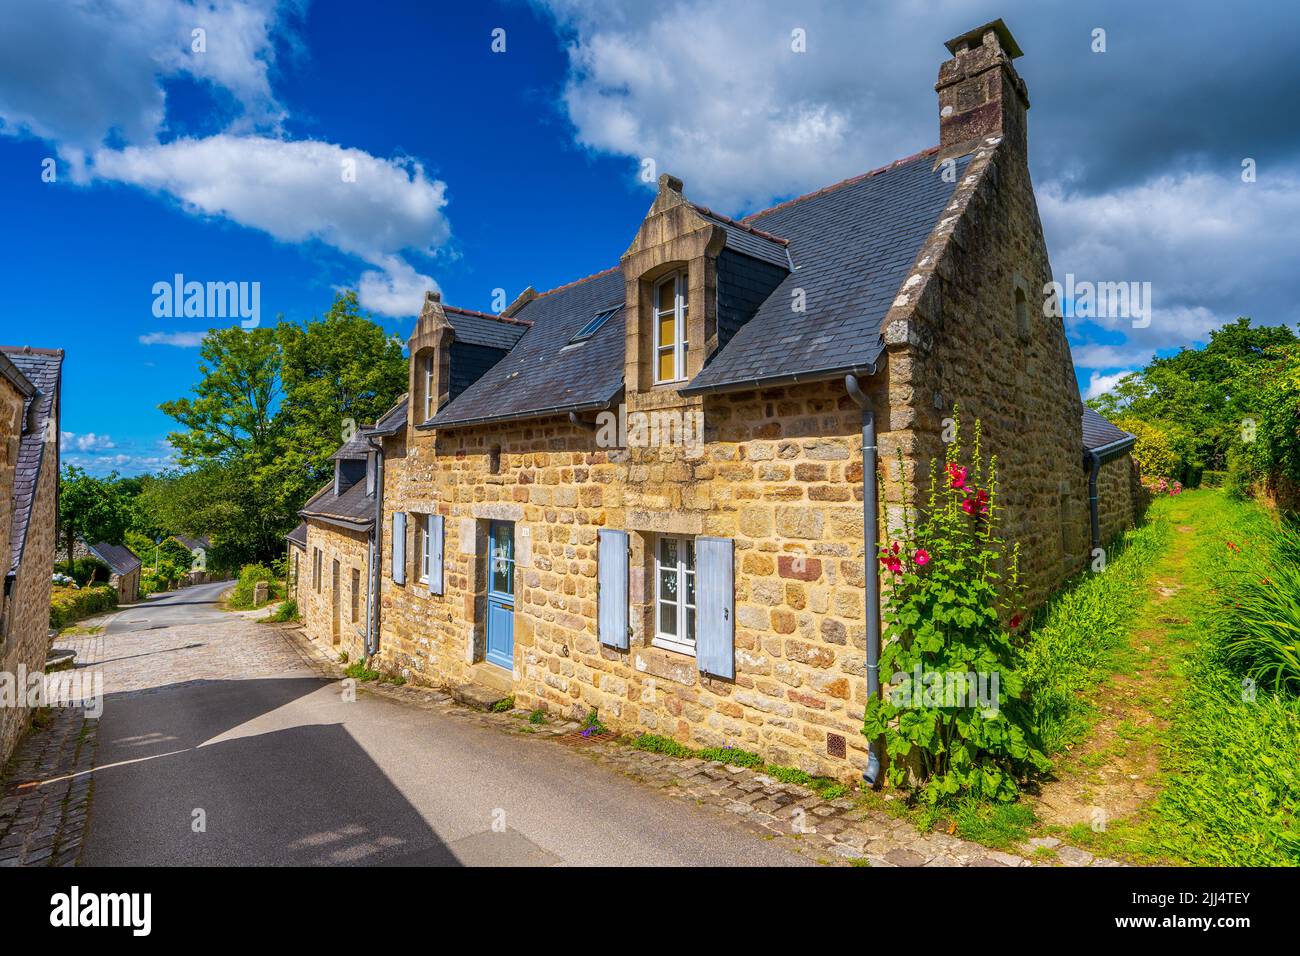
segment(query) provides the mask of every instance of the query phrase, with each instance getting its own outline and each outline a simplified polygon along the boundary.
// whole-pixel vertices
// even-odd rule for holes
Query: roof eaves
[[[442,422],[438,422],[436,417],[415,427],[418,429],[447,429],[468,427],[477,425],[545,417],[572,412],[576,413],[606,410],[610,408],[619,393],[615,392],[609,399],[600,401],[564,404],[537,410],[528,410]]]
[[[739,391],[758,388],[811,383],[832,380],[846,375],[869,376],[874,375],[879,367],[879,363],[874,361],[866,364],[850,364],[824,368],[813,371],[748,379],[740,379],[702,385],[690,384],[680,389],[680,394],[690,396]]]

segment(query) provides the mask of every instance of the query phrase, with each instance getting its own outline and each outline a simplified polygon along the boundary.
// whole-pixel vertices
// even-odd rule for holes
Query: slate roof
[[[330,460],[364,460],[371,449],[367,440],[368,430],[362,427],[357,433],[330,456]]]
[[[507,351],[513,348],[532,323],[444,305],[444,311],[454,331],[454,341],[501,349]]]
[[[63,351],[20,347],[0,347],[0,351],[9,361],[16,372],[36,390],[24,402],[24,425],[28,422],[34,408],[34,420],[20,438],[14,483],[14,515],[7,562],[3,565],[6,573],[16,571],[22,559],[27,539],[33,502],[43,468],[51,467],[58,471],[58,441],[46,442],[44,438],[54,415],[56,399],[59,389]]]
[[[571,345],[568,340],[599,312],[624,303],[625,290],[622,272],[617,267],[535,297],[522,310],[531,324],[512,350],[422,427],[441,427],[512,418],[530,417],[561,411],[580,411],[608,407],[622,390],[625,346],[623,313],[614,316],[586,341]]]
[[[792,271],[750,319],[682,390],[686,394],[736,389],[771,382],[831,377],[848,372],[870,374],[883,351],[880,325],[923,244],[940,217],[969,162],[969,156],[957,159],[957,175],[948,183],[932,167],[935,148],[737,221],[695,204],[697,214],[725,230],[727,249]],[[531,323],[505,358],[421,427],[443,427],[609,407],[622,389],[625,316],[617,313],[584,345],[570,344],[571,337],[598,312],[623,303],[625,293],[622,272],[615,268],[535,297],[516,316]],[[804,289],[808,307],[803,313],[790,310],[793,289]],[[447,307],[448,317],[459,331],[458,316],[472,314]]]
[[[705,220],[724,229],[726,233],[726,248],[748,255],[756,259],[780,266],[788,270],[793,268],[788,249],[788,240],[769,234],[754,227],[718,214],[705,207],[692,204],[695,211]]]
[[[124,576],[140,568],[141,560],[129,548],[119,545],[113,545],[106,542],[102,542],[92,545],[87,545],[90,551],[108,565],[113,572]]]
[[[386,436],[393,435],[405,429],[407,424],[408,400],[408,393],[403,393],[396,401],[393,407],[383,415],[373,427],[364,430],[367,435]]]
[[[366,481],[360,480],[351,485],[341,495],[335,496],[333,480],[311,498],[299,513],[301,517],[316,519],[353,530],[368,531],[373,525],[375,502],[374,498],[366,495]]]
[[[205,550],[210,549],[210,537],[206,536],[191,537],[180,534],[175,534],[171,536],[188,549],[192,551],[201,548]]]
[[[940,217],[969,162],[969,156],[958,159],[954,182],[944,182],[941,168],[934,171],[932,149],[887,167],[745,218],[744,223],[786,239],[795,269],[682,392],[686,394],[741,388],[767,381],[831,377],[835,372],[870,372],[882,353],[881,324],[924,243]],[[805,291],[807,310],[797,313],[790,307],[796,287]]]
[[[1135,436],[1120,429],[1108,421],[1091,407],[1084,404],[1082,417],[1083,443],[1085,450],[1094,450],[1127,439],[1137,442]]]
[[[307,525],[305,521],[302,521],[285,537],[289,543],[305,550],[307,545]]]

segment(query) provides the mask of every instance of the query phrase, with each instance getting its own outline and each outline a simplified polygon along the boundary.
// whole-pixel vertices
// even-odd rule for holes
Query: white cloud
[[[299,0],[74,0],[13,0],[0,5],[0,132],[38,137],[53,144],[76,183],[108,181],[130,184],[173,199],[192,214],[223,218],[293,244],[317,240],[380,269],[384,275],[367,272],[369,284],[410,285],[414,270],[400,255],[432,255],[449,240],[444,183],[428,176],[416,160],[379,158],[361,150],[318,140],[295,140],[285,137],[282,124],[287,115],[271,88],[277,41],[292,48],[298,42],[288,25],[304,4]],[[213,95],[213,105],[201,115],[211,128],[188,137],[169,138],[165,83],[185,76],[202,81]],[[203,30],[203,52],[193,51],[195,29]]]
[[[61,436],[61,449],[74,449],[81,452],[97,452],[117,447],[109,435],[98,435],[94,433],[77,434],[69,431],[62,431]]]
[[[1084,400],[1094,398],[1111,390],[1127,375],[1131,374],[1137,369],[1129,369],[1110,374],[1102,374],[1094,371],[1090,376],[1088,385],[1083,394]]]
[[[24,132],[58,144],[64,157],[75,166],[83,156],[113,136],[131,144],[155,142],[166,123],[164,79],[190,76],[228,94],[237,108],[231,120],[237,125],[276,129],[284,113],[272,93],[268,74],[275,57],[272,35],[280,23],[281,6],[274,0],[209,0],[201,5],[175,0],[8,0],[0,6],[0,120],[7,131]],[[206,52],[193,52],[193,30],[206,30]]]
[[[182,139],[160,145],[96,151],[91,172],[98,178],[127,183],[173,196],[189,211],[210,216],[220,216],[294,244],[316,239],[374,265],[392,266],[394,254],[407,249],[430,255],[449,238],[449,227],[442,211],[446,204],[444,182],[428,178],[420,164],[412,160],[381,160],[362,151],[319,141],[288,141],[263,137],[220,134],[202,139]]]
[[[142,335],[137,338],[141,345],[165,345],[183,348],[193,348],[201,345],[206,332],[202,331],[191,331],[187,332],[155,332]]]
[[[778,0],[706,0],[630,7],[576,0],[538,0],[569,35],[570,74],[562,98],[580,144],[597,150],[655,162],[657,172],[681,176],[691,195],[730,210],[761,205],[776,197],[824,185],[882,164],[932,144],[938,137],[938,108],[911,110],[917,98],[934,104],[933,84],[945,37],[907,8],[886,9],[847,0],[791,6]],[[929,57],[899,57],[896,47],[922,42]],[[794,53],[792,30],[803,29],[807,53]],[[900,88],[917,94],[898,96]]]
[[[407,317],[418,314],[422,305],[425,291],[440,291],[438,284],[430,277],[419,273],[405,262],[394,260],[383,264],[383,270],[368,270],[362,273],[358,285],[358,302],[364,308],[382,315],[392,317]]]

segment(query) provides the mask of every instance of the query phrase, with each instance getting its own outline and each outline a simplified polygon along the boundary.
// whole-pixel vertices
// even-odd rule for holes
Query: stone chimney
[[[1026,87],[1011,63],[1023,53],[1002,19],[997,19],[950,40],[945,45],[954,57],[941,65],[936,86],[940,107],[940,159],[964,153],[973,142],[991,136],[1001,136],[1023,156],[1027,156],[1026,113],[1029,106]]]

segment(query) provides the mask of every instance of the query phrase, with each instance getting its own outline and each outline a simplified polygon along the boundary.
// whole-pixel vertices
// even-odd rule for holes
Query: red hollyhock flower
[[[923,566],[931,560],[930,554],[924,549],[919,549],[915,552],[914,559],[915,563],[919,566]]]
[[[967,468],[958,465],[954,463],[950,463],[946,467],[950,480],[950,487],[954,490],[964,490],[967,476]]]
[[[1009,622],[1009,627],[1013,630],[1017,629],[1020,625],[1022,618],[1021,614],[1017,614],[1012,616]]]
[[[961,503],[961,507],[964,512],[968,514],[973,514],[975,509],[975,499],[967,498]]]

